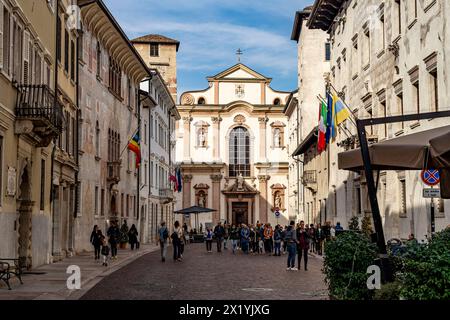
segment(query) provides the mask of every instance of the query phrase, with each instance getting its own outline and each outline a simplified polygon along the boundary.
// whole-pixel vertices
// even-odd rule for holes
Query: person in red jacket
[[[306,229],[305,230],[305,225],[304,221],[301,221],[299,226],[297,229],[297,242],[298,264],[298,268],[300,271],[302,256],[303,254],[304,260],[305,271],[307,271],[308,254],[309,248],[309,235]]]

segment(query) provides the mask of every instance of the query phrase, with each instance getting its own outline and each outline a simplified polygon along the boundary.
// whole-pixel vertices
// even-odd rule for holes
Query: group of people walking
[[[127,242],[131,245],[131,251],[139,247],[138,232],[136,226],[133,224],[131,228],[128,229],[127,223],[125,220],[120,230],[118,226],[118,221],[112,221],[105,235],[103,235],[102,231],[95,225],[92,232],[90,237],[90,241],[94,248],[95,261],[102,261],[102,266],[107,266],[109,257],[111,254],[111,260],[117,260],[117,256],[118,246],[125,234],[126,234],[127,238]]]
[[[213,228],[207,228],[204,234],[207,252],[212,254],[212,243],[215,241],[217,245],[217,252],[222,252],[222,246],[226,251],[228,242],[231,241],[231,249],[233,254],[240,250],[245,254],[258,255],[264,254],[268,255],[279,256],[283,254],[288,254],[288,270],[299,270],[301,266],[301,262],[303,259],[305,271],[307,269],[308,257],[308,253],[312,252],[322,255],[324,241],[328,240],[335,237],[336,233],[343,230],[339,222],[335,227],[328,223],[322,227],[320,224],[314,225],[305,225],[304,220],[296,225],[294,221],[288,226],[275,225],[274,229],[270,223],[262,224],[258,222],[255,226],[246,224],[234,225],[225,224],[223,227],[221,221]],[[295,259],[298,254],[298,268],[295,267]]]

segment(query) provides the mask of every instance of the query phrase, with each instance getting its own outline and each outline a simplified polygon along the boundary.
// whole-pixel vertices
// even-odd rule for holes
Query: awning
[[[309,134],[296,149],[292,155],[293,157],[298,156],[307,152],[308,149],[315,143],[317,143],[318,133],[318,127],[315,127]]]
[[[411,170],[434,169],[446,169],[450,168],[450,126],[445,126],[400,137],[371,145],[369,148],[371,163],[374,170]],[[353,150],[341,153],[338,156],[339,169],[354,171],[359,171],[364,170],[364,167],[360,148]]]

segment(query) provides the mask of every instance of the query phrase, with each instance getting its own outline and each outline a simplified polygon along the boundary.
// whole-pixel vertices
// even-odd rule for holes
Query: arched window
[[[238,127],[233,129],[230,135],[229,158],[229,177],[236,177],[241,174],[245,177],[250,177],[250,137],[249,133],[247,129],[243,127]]]
[[[198,104],[201,105],[205,105],[206,103],[206,102],[205,98],[202,97],[198,99]]]
[[[274,101],[274,105],[278,105],[277,106],[281,105],[281,100],[278,98],[277,97]]]

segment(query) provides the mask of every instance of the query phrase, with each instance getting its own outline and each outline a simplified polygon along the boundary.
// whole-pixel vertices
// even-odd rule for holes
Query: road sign
[[[276,212],[275,210],[275,215],[278,219],[279,218],[281,214],[279,210],[278,210]]]
[[[432,169],[428,170],[423,170],[421,176],[422,179],[425,184],[429,186],[435,186],[439,184],[440,182],[440,178],[439,171],[437,170]]]
[[[423,197],[426,198],[439,198],[441,197],[440,190],[441,189],[423,189]]]

